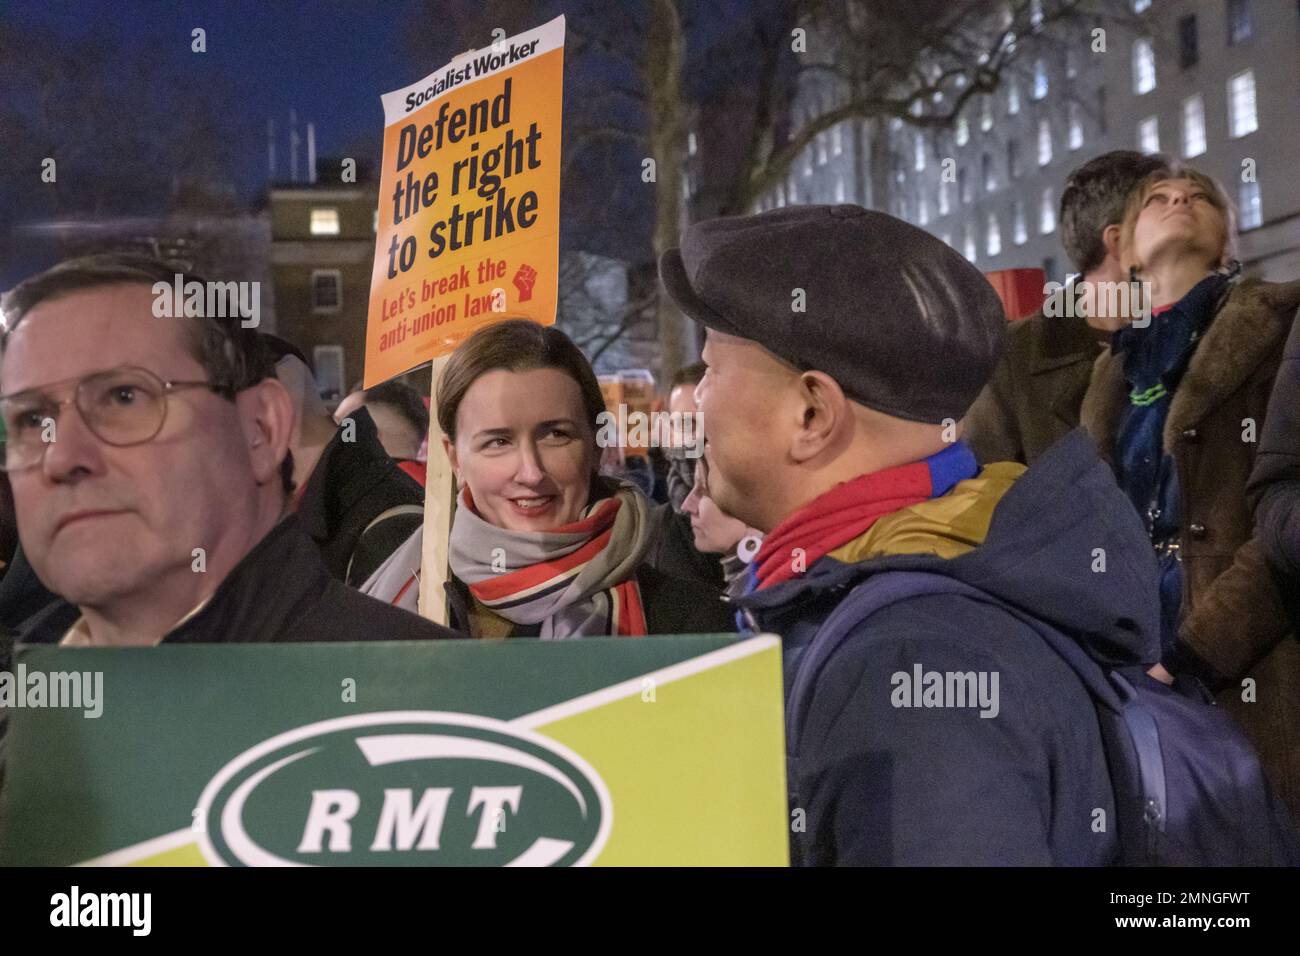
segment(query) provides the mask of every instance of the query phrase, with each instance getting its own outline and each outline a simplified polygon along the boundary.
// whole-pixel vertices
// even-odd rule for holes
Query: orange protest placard
[[[370,387],[451,351],[475,329],[507,317],[527,317],[546,325],[554,323],[557,298],[564,17],[559,17],[540,27],[460,56],[420,82],[384,96],[385,129],[376,244],[368,312],[364,385]]]

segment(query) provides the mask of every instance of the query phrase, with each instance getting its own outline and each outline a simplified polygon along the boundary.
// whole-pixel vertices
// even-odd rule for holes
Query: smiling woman
[[[605,408],[594,373],[579,349],[560,330],[517,318],[478,330],[451,356],[438,385],[437,414],[460,493],[450,539],[449,562],[454,576],[447,586],[454,626],[480,637],[535,636],[544,638],[731,631],[730,615],[716,594],[665,576],[645,562],[654,545],[651,507],[635,486],[600,477],[595,423]]]

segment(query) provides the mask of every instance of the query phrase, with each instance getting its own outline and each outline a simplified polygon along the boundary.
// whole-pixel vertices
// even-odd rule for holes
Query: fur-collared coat
[[[1300,282],[1274,283],[1245,278],[1230,285],[1173,395],[1163,435],[1163,446],[1173,459],[1180,488],[1183,523],[1180,550],[1184,576],[1183,621],[1179,638],[1163,663],[1172,671],[1190,670],[1206,679],[1255,744],[1268,774],[1296,817],[1300,820],[1300,646],[1281,598],[1282,579],[1273,572],[1256,537],[1245,490],[1253,466],[1275,376],[1300,298]],[[1096,361],[1081,411],[1081,423],[1097,443],[1100,453],[1112,462],[1117,432],[1129,391],[1120,357],[1107,348]]]

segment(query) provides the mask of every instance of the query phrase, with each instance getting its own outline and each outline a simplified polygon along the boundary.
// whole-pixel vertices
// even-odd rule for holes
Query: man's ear
[[[842,439],[843,425],[852,417],[849,402],[837,382],[824,373],[813,370],[801,374],[797,388],[798,399],[795,405],[795,413],[798,417],[790,451],[795,461],[801,463],[814,457]]]
[[[282,383],[272,377],[236,394],[235,400],[257,483],[279,482],[281,464],[289,450],[295,415],[293,401]]]

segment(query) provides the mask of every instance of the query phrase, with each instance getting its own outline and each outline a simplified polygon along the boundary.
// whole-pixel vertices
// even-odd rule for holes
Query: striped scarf
[[[864,475],[838,485],[787,517],[765,537],[749,572],[754,590],[761,590],[794,578],[812,567],[818,560],[865,533],[881,517],[946,493],[960,481],[974,476],[979,470],[973,455],[964,443],[958,442],[926,459]]]
[[[590,504],[578,521],[543,532],[517,532],[491,525],[476,512],[468,487],[462,493],[449,540],[449,566],[479,603],[516,624],[541,624],[541,638],[554,639],[599,635],[638,636],[647,634],[647,624],[635,573],[650,546],[649,508],[643,495],[629,482],[616,483],[613,495]]]

